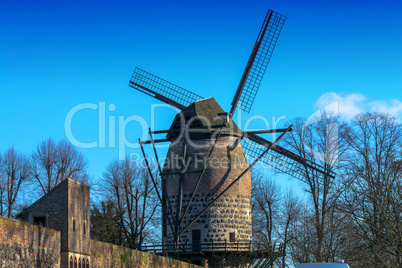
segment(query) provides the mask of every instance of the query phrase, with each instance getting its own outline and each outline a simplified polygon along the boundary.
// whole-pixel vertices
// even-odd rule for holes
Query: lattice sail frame
[[[249,113],[268,65],[272,55],[284,23],[286,19],[286,17],[272,10],[268,10],[267,14],[258,36],[256,44],[260,43],[259,47],[245,82],[244,87],[238,101],[237,107],[244,111]],[[249,61],[252,60],[254,56],[252,51]]]
[[[204,98],[183,88],[167,81],[161,78],[151,74],[137,67],[136,68],[129,83],[129,86],[137,90],[171,105],[182,110],[183,109],[192,103],[199,100]]]
[[[332,171],[328,174],[322,166],[303,158],[280,146],[276,145],[272,149],[268,151],[266,155],[259,161],[261,161],[282,173],[285,173],[297,179],[302,180],[306,173],[306,169],[310,169],[325,175],[335,178],[336,174]],[[243,149],[245,153],[254,159],[258,157],[266,150],[266,146],[265,146],[250,139],[244,138],[242,142]],[[259,138],[261,137],[254,135]],[[265,142],[269,141],[264,140]]]

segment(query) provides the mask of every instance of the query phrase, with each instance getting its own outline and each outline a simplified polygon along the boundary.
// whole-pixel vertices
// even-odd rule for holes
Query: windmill
[[[149,172],[162,205],[162,232],[163,242],[160,249],[163,254],[172,254],[197,263],[206,258],[215,263],[224,261],[229,266],[240,265],[232,258],[228,258],[228,253],[248,253],[249,258],[243,263],[251,263],[253,258],[260,259],[263,266],[271,263],[278,253],[278,248],[262,249],[255,250],[251,243],[252,236],[251,221],[251,175],[250,170],[259,160],[288,175],[299,178],[304,174],[306,168],[330,177],[335,177],[334,173],[276,144],[287,132],[292,130],[292,126],[282,129],[254,131],[242,131],[231,118],[237,108],[249,113],[281,31],[286,17],[269,9],[268,11],[232,101],[230,112],[225,112],[213,97],[204,98],[139,68],[135,69],[129,84],[133,88],[181,110],[174,119],[170,129],[158,131],[149,130],[150,140],[139,142],[147,164],[150,171],[149,164],[143,149],[143,144],[152,144],[156,159],[158,159],[155,143],[170,142],[166,160],[161,168],[161,163],[157,163],[162,181],[161,194],[151,172]],[[260,133],[281,133],[277,139],[272,142],[260,136]],[[164,139],[154,139],[155,134],[167,134]],[[245,153],[255,159],[250,163],[246,162]]]

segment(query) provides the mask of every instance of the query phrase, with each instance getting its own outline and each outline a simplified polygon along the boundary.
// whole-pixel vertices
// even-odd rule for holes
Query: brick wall
[[[178,268],[196,268],[201,267],[196,265],[187,263],[146,252],[143,252],[122,247],[107,243],[100,242],[95,240],[91,240],[90,244],[91,248],[91,267],[100,268],[112,267],[131,268],[137,268],[135,267],[145,268],[152,267],[169,268],[173,267]]]
[[[17,221],[13,221],[2,218],[0,218],[0,267],[21,267],[35,267],[36,265],[40,265],[40,267],[60,267],[60,249],[61,243],[60,232],[55,230],[40,227]]]

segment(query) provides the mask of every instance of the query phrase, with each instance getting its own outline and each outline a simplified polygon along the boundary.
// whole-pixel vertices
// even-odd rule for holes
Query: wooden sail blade
[[[332,171],[328,171],[323,167],[296,154],[278,145],[276,145],[260,160],[281,172],[285,173],[298,179],[302,179],[306,173],[306,168],[322,174],[331,178],[335,178],[336,174]],[[246,135],[247,139],[243,139],[242,144],[244,152],[251,157],[254,158],[261,154],[264,150],[273,143],[257,135],[253,134]]]
[[[248,61],[245,69],[232,102],[230,113],[233,114],[236,108],[237,107],[249,113],[259,88],[269,62],[286,18],[285,16],[271,10],[268,11],[264,21],[253,49]]]
[[[203,99],[204,98],[187,90],[169,82],[161,78],[151,74],[137,67],[135,70],[129,83],[129,86],[137,90],[155,98],[175,107],[182,110],[192,103],[197,100]]]

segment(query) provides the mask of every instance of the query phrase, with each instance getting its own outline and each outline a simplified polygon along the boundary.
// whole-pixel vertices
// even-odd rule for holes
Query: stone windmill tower
[[[236,108],[249,112],[272,54],[286,17],[269,9],[268,11],[232,102],[230,112],[225,112],[213,97],[204,98],[136,67],[128,86],[173,106],[181,110],[174,119],[169,130],[149,131],[151,139],[147,141],[140,141],[141,149],[143,144],[152,144],[157,159],[157,154],[154,144],[161,142],[170,142],[166,160],[163,167],[158,163],[162,184],[161,190],[157,187],[151,172],[151,176],[162,204],[163,224],[162,222],[163,240],[160,249],[161,253],[171,255],[191,262],[200,264],[206,260],[213,266],[240,266],[253,263],[257,259],[261,260],[260,264],[269,265],[279,254],[274,248],[256,249],[252,244],[251,189],[251,179],[250,168],[260,160],[283,172],[295,177],[301,177],[303,169],[310,168],[327,176],[334,177],[333,173],[329,174],[321,167],[275,144],[292,128],[248,132],[244,132],[231,120]],[[263,138],[257,134],[277,132],[281,134],[273,143]],[[154,139],[153,134],[166,134],[164,139]],[[255,160],[250,163],[246,162],[245,153]]]

